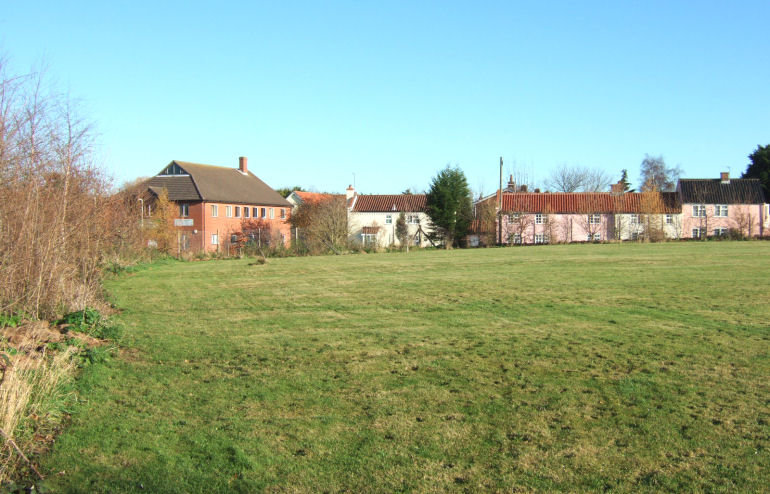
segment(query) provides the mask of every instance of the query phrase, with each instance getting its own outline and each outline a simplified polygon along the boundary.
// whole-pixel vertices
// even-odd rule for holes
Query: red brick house
[[[173,223],[177,231],[178,251],[201,251],[212,252],[226,248],[229,244],[231,235],[242,230],[244,221],[257,220],[269,230],[269,242],[280,242],[286,245],[290,242],[290,228],[288,221],[292,205],[247,169],[247,157],[240,157],[238,169],[174,160],[159,173],[148,181],[148,197],[143,215],[152,216],[153,199],[158,197],[163,188],[167,190],[169,200],[175,203],[179,212]]]

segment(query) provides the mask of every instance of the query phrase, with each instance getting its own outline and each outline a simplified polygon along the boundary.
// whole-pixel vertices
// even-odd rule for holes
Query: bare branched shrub
[[[299,205],[292,214],[289,220],[293,228],[298,229],[298,236],[309,253],[319,253],[337,250],[346,246],[349,234],[349,228],[347,216],[346,199],[341,196],[331,196],[320,200],[306,201]]]
[[[94,133],[89,124],[78,117],[68,97],[44,91],[43,78],[40,74],[9,76],[6,61],[0,61],[0,311],[26,312],[37,317],[51,317],[65,310],[84,307],[99,295],[99,269],[103,253],[108,246],[109,236],[105,223],[109,200],[106,194],[109,183],[94,165],[92,151]]]

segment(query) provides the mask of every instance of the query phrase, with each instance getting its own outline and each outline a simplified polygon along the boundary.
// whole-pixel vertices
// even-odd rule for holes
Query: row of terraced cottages
[[[481,223],[468,242],[477,246],[484,236],[494,238],[494,242],[508,244],[533,244],[645,239],[653,240],[733,236],[750,238],[770,235],[770,207],[766,202],[760,182],[755,179],[730,179],[728,173],[722,173],[720,179],[680,179],[676,192],[650,193],[623,193],[622,184],[614,184],[609,193],[529,193],[516,188],[511,182],[503,192],[501,222],[488,222],[486,230]],[[477,212],[491,205],[496,210],[500,198],[499,192],[475,203]]]

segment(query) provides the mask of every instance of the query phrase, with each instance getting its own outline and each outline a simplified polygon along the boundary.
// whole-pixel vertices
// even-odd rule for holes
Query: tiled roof
[[[191,176],[154,176],[147,183],[151,191],[158,196],[164,187],[168,193],[169,200],[174,201],[200,201],[201,197],[193,181]]]
[[[681,195],[683,203],[718,204],[764,204],[764,195],[760,181],[756,179],[731,179],[726,183],[721,183],[721,179],[680,179],[678,189]]]
[[[192,201],[199,200],[287,207],[292,205],[250,171],[244,174],[235,168],[223,167],[179,161],[172,161],[189,175],[180,175],[158,176],[151,178],[148,185],[153,189],[167,188],[170,201]]]
[[[341,194],[330,194],[314,192],[300,191],[294,191],[294,194],[300,198],[304,202],[317,202],[334,198],[341,198],[345,196]]]
[[[379,226],[363,226],[362,229],[362,233],[365,234],[376,234],[380,231],[381,227]]]
[[[388,212],[392,211],[415,212],[424,212],[426,205],[426,196],[423,194],[400,194],[398,195],[356,195],[352,210],[355,212]]]
[[[503,195],[503,211],[510,212],[563,214],[598,213],[628,213],[632,214],[656,212],[661,213],[678,213],[682,211],[676,193],[666,192],[660,194],[660,204],[656,204],[655,197],[640,193],[628,193],[620,195],[612,195],[608,193],[512,193]],[[650,211],[651,207],[658,211]]]

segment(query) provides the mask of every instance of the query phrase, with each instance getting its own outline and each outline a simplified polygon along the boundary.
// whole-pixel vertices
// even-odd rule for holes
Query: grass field
[[[56,492],[291,492],[598,491],[763,491],[770,483],[770,242],[711,242],[641,245],[582,245],[277,259],[253,266],[249,260],[160,264],[120,278],[107,284],[126,331],[121,355],[106,365],[89,368],[80,381],[82,401],[75,408],[70,426],[41,465],[49,472],[48,486]]]

